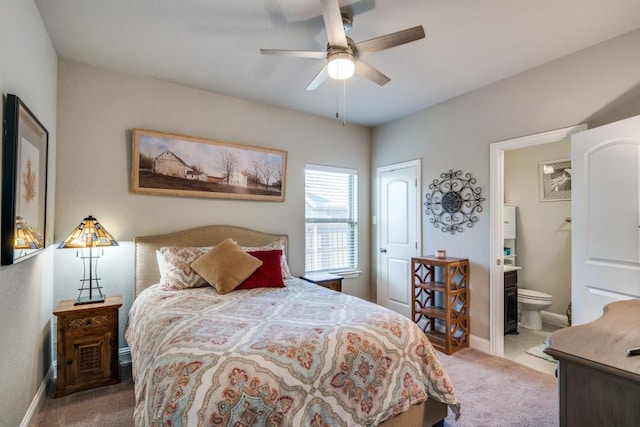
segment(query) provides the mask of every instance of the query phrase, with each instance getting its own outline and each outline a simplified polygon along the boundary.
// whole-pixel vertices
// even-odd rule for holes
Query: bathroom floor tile
[[[553,325],[543,324],[543,330],[538,331],[532,330],[519,326],[518,329],[519,334],[515,335],[509,334],[504,337],[504,357],[537,370],[554,375],[557,364],[525,353],[530,348],[536,345],[546,342],[547,337],[555,330],[559,328]]]

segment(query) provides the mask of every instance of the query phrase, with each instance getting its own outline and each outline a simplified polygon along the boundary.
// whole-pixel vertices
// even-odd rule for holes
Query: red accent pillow
[[[264,262],[255,272],[239,285],[236,289],[251,289],[264,287],[265,288],[275,288],[284,287],[281,265],[282,250],[276,250],[251,251],[246,252]]]

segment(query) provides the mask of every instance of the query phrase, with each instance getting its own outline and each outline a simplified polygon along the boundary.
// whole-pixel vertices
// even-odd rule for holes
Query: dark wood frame
[[[176,196],[273,201],[285,201],[287,151],[220,141],[216,140],[141,129],[132,129],[131,191],[135,193]],[[162,170],[156,163],[159,159],[166,164],[173,163],[172,170]],[[233,174],[243,183],[230,183],[229,178]],[[279,186],[273,185],[279,182]]]
[[[2,216],[0,224],[0,265],[9,265],[31,257],[43,251],[47,244],[46,221],[48,158],[48,131],[17,95],[7,94],[4,116],[4,130],[2,172]],[[17,217],[23,217],[32,228],[43,237],[41,247],[34,249],[22,249],[17,252],[15,245],[16,221]],[[34,170],[30,170],[31,162],[28,156],[26,160],[22,157],[28,151],[37,155],[38,163]],[[34,203],[37,205],[26,210],[21,199],[26,204]],[[28,167],[23,171],[23,164]],[[22,187],[27,188],[26,194]]]

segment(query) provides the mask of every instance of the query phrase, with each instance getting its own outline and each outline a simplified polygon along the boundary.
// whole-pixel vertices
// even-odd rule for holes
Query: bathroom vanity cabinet
[[[428,337],[434,348],[449,354],[469,346],[469,332],[470,328],[469,311],[469,263],[467,259],[447,257],[443,258],[432,256],[412,258],[413,280],[412,307],[412,319],[418,324]]]
[[[518,327],[518,305],[517,270],[504,271],[504,334],[518,334],[517,325]]]

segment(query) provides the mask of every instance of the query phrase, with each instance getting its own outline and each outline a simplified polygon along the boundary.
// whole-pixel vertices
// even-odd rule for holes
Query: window
[[[347,169],[313,165],[307,165],[305,171],[305,271],[340,271],[355,270],[357,265],[357,171]]]

